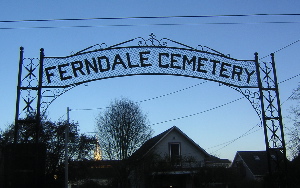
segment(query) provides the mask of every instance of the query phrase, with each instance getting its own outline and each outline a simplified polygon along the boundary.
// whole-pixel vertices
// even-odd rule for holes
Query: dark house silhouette
[[[228,168],[231,163],[228,159],[220,159],[209,154],[178,128],[179,127],[174,126],[149,140],[139,149],[130,158],[134,167],[130,178],[132,187],[150,187],[149,185],[156,187],[194,187],[195,182],[194,177],[198,173],[200,168],[207,167],[213,168],[214,167],[221,167]]]
[[[241,177],[241,178],[251,180],[259,180],[257,181],[263,180],[263,179],[269,172],[268,161],[267,152],[265,151],[237,151],[231,167],[236,169]],[[272,171],[274,171],[276,166],[274,161],[278,161],[276,160],[282,161],[283,159],[283,155],[278,152],[276,153],[272,153],[270,154],[272,159],[271,162],[272,167]]]

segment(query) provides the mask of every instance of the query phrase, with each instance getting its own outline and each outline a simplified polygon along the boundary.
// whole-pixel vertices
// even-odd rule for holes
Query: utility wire
[[[161,95],[156,97],[151,97],[153,98],[145,99],[138,102],[140,103],[156,99],[160,98],[173,94],[189,89],[190,89],[197,86],[201,85],[207,82],[208,81],[203,81],[205,82],[202,82],[198,84],[196,84],[192,86],[182,89],[176,91]],[[291,46],[291,45],[295,44],[300,41],[300,39],[298,40],[297,40],[279,49],[272,53],[276,53]],[[299,74],[295,75],[280,82],[277,84],[280,84],[295,78],[299,76],[300,76],[300,72]],[[271,55],[266,55],[268,56],[265,56],[259,59],[260,60],[261,60]],[[289,98],[285,101],[289,100],[290,96]]]
[[[97,110],[101,110],[105,108],[86,108],[84,109],[70,109],[70,111],[88,111]],[[106,108],[108,108],[107,106]]]
[[[256,132],[260,130],[261,128],[256,130],[252,132],[251,132],[250,131],[256,127],[260,125],[258,124],[256,125],[240,136],[232,140],[225,142],[221,144],[215,145],[217,146],[213,146],[209,148],[206,149],[209,149],[221,146],[225,144],[226,144],[226,145],[218,149],[211,153],[214,153],[222,149],[223,149],[233,143],[237,140],[245,136],[247,136]],[[298,89],[294,90],[294,91],[285,101],[280,104],[281,107],[286,101],[287,101],[292,98],[292,97],[296,92],[300,90],[300,86]],[[278,84],[283,83],[292,79],[300,75],[300,74],[298,74],[285,80],[278,83]],[[291,130],[288,127],[284,126],[284,128]],[[250,132],[251,133],[247,133],[249,132]]]
[[[235,141],[241,137],[245,136],[243,135],[249,135],[246,133],[248,133],[256,127],[260,125],[258,124],[254,126],[240,136],[232,140],[225,142],[221,144],[220,144],[207,148],[207,150],[217,147],[230,143]]]
[[[288,47],[289,47],[294,44],[295,44],[300,41],[300,39],[297,40],[279,49],[272,53],[274,53],[274,54],[282,50],[287,48]],[[265,58],[271,56],[269,55],[271,54],[267,55],[259,59],[260,60],[264,59]]]
[[[188,87],[178,90],[165,94],[155,97],[154,97],[147,99],[139,101],[139,103],[140,103],[156,99],[164,97],[180,92],[184,91],[188,89],[190,89],[194,87],[199,86],[209,81],[205,81],[191,86],[189,87]]]
[[[300,76],[300,72],[299,74],[293,76],[282,81],[277,84],[280,84],[290,80],[295,78],[299,76]]]
[[[242,135],[230,141],[229,142],[229,143],[222,147],[212,152],[213,153],[215,153],[220,150],[223,149],[236,141],[241,138],[247,136],[256,132],[262,129],[260,128],[261,129],[257,129],[249,133],[245,134],[245,133]]]
[[[291,13],[293,14],[239,14],[219,15],[199,15],[173,16],[147,16],[127,17],[106,17],[86,18],[69,18],[49,19],[34,19],[14,20],[0,20],[0,23],[11,23],[30,22],[46,22],[65,21],[81,21],[100,20],[125,20],[134,19],[132,20],[139,19],[165,19],[184,18],[211,18],[230,17],[259,17],[264,16],[262,17],[271,16],[285,16],[283,17],[290,16],[300,16],[300,14],[296,13]]]
[[[153,124],[151,125],[155,125],[164,123],[174,121],[181,119],[187,118],[190,117],[201,114],[207,112],[217,109],[230,104],[238,101],[244,98],[245,97],[241,97],[237,99],[236,99],[218,106],[208,109],[203,111],[188,115],[172,119],[160,122]]]
[[[294,91],[285,101],[281,103],[281,106],[287,101],[292,98],[294,94],[300,90],[300,87],[299,87],[295,90]]]
[[[94,28],[113,27],[127,27],[146,26],[190,26],[209,25],[237,25],[256,24],[299,24],[300,22],[298,21],[292,21],[270,21],[268,22],[215,22],[195,23],[166,23],[146,24],[112,24],[92,25],[85,25],[65,26],[43,26],[23,27],[0,27],[0,30],[5,30],[24,29],[59,29],[78,28]]]
[[[197,115],[222,107],[242,99],[245,97],[241,97],[241,98],[236,99],[227,103],[223,104],[213,108],[196,113],[180,117],[169,120],[164,121],[152,124],[153,125],[161,124],[164,123],[181,119]],[[156,99],[164,97],[187,90],[197,86],[199,86],[209,81],[205,81],[182,89],[155,97],[150,98],[139,101],[139,103],[140,103]],[[300,76],[300,74],[296,74],[298,75],[293,76],[282,81],[277,84],[280,84]],[[79,110],[100,110],[104,108],[91,108],[89,109],[70,109],[70,111]],[[295,91],[283,102],[280,104],[282,105],[292,97],[299,89],[298,89]],[[295,43],[300,41],[300,40],[298,40],[276,51],[277,52],[290,46]],[[58,119],[60,119],[66,115],[63,115],[63,116]],[[264,58],[267,57],[266,55]]]
[[[181,117],[168,120],[153,124],[151,125],[155,125],[164,123],[181,119],[197,115],[216,109],[227,105],[237,101],[243,98],[242,96],[241,98],[239,98],[229,102],[210,109],[200,112]],[[173,94],[201,85],[207,82],[206,80],[205,82],[199,83],[189,87],[172,92],[162,95],[139,101],[139,103],[148,101],[160,98]],[[224,144],[228,143],[228,144],[221,148],[220,148],[214,152],[221,150],[237,140],[243,137],[253,133],[259,130],[257,130],[248,134],[247,133],[255,127],[257,126],[252,127],[252,128],[242,135],[238,137],[237,138],[219,145],[211,147],[208,149],[212,148],[217,147]],[[283,47],[273,53],[276,53],[296,43],[300,41],[299,39],[288,45]],[[300,74],[296,74],[298,75],[293,76],[278,83],[279,84],[283,83],[299,76],[300,76]],[[294,95],[299,89],[297,89],[282,103],[280,104],[282,105]],[[102,108],[96,108],[92,109],[70,109],[73,110],[95,110],[104,109]],[[265,58],[269,56],[270,55],[266,56],[262,57],[264,58],[260,58],[260,60]],[[61,118],[64,116],[65,116],[64,114]]]

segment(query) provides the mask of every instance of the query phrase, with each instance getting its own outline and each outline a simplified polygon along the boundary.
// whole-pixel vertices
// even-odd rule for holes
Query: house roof
[[[231,161],[227,159],[221,159],[212,155],[209,155],[211,156],[205,159],[206,164],[217,164],[215,163],[224,164],[229,164],[227,165],[231,164]]]
[[[203,149],[190,138],[177,127],[175,126],[174,126],[169,129],[161,133],[145,142],[132,156],[132,158],[141,158],[148,154],[156,145],[160,143],[163,139],[164,138],[173,131],[176,131],[186,138],[189,142],[196,146],[200,151],[204,153],[206,157],[210,157],[212,155],[210,155]]]
[[[267,152],[265,151],[238,151],[235,157],[234,162],[236,159],[237,155],[240,156],[246,165],[251,171],[254,176],[262,176],[268,173],[269,168],[268,165],[268,159]],[[273,168],[276,168],[276,163],[283,161],[285,158],[284,154],[279,151],[273,150],[274,151],[270,151],[270,157],[272,158],[271,163],[271,170],[276,170]]]
[[[254,176],[261,176],[265,175],[268,171],[268,165],[267,152],[265,151],[237,151],[233,164],[236,160],[238,156],[242,159],[245,165],[247,166]]]

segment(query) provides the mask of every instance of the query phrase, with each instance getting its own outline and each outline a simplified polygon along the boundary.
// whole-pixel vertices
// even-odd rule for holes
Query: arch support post
[[[274,54],[271,54],[271,62],[258,62],[258,55],[256,52],[255,57],[257,65],[258,83],[259,87],[260,97],[262,112],[261,116],[262,118],[262,123],[264,130],[266,149],[268,161],[268,165],[269,175],[270,181],[273,187],[286,187],[287,182],[286,179],[287,166],[286,151],[284,136],[282,117],[281,110],[279,94],[277,78],[274,58]]]
[[[40,143],[41,119],[42,121],[41,113],[42,83],[43,58],[44,58],[43,48],[40,52],[40,58],[23,58],[24,48],[20,47],[20,54],[18,80],[16,102],[15,122],[14,129],[14,145],[7,145],[6,155],[10,157],[5,158],[5,163],[8,163],[7,168],[4,173],[8,174],[6,182],[4,182],[5,185],[12,184],[11,187],[27,187],[40,188],[44,187],[45,162],[46,152],[46,147],[44,143]],[[21,167],[17,161],[22,161],[31,165],[25,167],[27,168]]]
[[[24,134],[24,130],[29,131],[33,134],[31,135],[26,135],[32,137],[36,143],[38,143],[39,132],[40,110],[40,103],[42,95],[41,96],[42,82],[41,83],[42,76],[42,65],[43,51],[41,50],[40,58],[23,58],[24,48],[20,46],[20,54],[19,67],[18,80],[16,102],[15,122],[14,137],[14,143],[16,144],[20,142],[20,137]]]

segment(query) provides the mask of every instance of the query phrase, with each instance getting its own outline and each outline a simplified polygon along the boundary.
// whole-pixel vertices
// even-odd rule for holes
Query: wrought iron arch
[[[42,48],[40,52],[40,58],[23,58],[24,48],[20,47],[20,56],[16,106],[15,127],[15,143],[18,143],[18,131],[22,117],[34,114],[36,115],[36,140],[38,142],[40,117],[44,114],[51,103],[58,97],[69,90],[81,84],[92,81],[110,78],[137,75],[169,75],[190,77],[208,80],[218,82],[230,87],[243,94],[249,101],[260,118],[264,129],[266,149],[268,157],[269,170],[270,174],[275,172],[286,173],[286,153],[278,87],[274,58],[274,54],[271,54],[271,62],[259,62],[257,53],[256,52],[253,60],[237,60],[208,47],[199,45],[195,48],[167,38],[157,39],[155,35],[151,34],[147,39],[140,37],[125,41],[115,45],[109,46],[104,43],[89,47],[65,57],[46,57]]]

